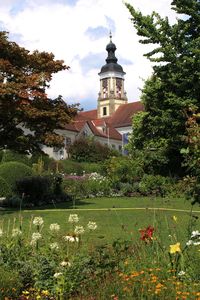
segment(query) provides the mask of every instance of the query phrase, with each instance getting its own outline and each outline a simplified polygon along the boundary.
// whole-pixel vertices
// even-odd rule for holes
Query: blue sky
[[[68,103],[75,103],[79,102],[85,110],[96,108],[99,89],[99,79],[98,74],[102,65],[104,65],[107,54],[105,48],[109,41],[109,32],[111,29],[113,36],[113,42],[117,45],[116,55],[126,74],[125,81],[125,87],[129,101],[130,102],[139,100],[143,84],[143,80],[149,77],[152,69],[150,64],[143,54],[148,51],[148,46],[138,44],[138,38],[131,22],[129,13],[122,0],[0,0],[0,29],[5,30],[10,32],[10,39],[18,43],[31,51],[37,49],[43,51],[54,52],[56,59],[63,59],[66,64],[70,66],[70,70],[61,72],[54,76],[48,91],[49,96],[53,98],[61,94]],[[158,12],[163,16],[168,16],[172,21],[175,20],[175,14],[170,8],[171,0],[129,0],[128,2],[145,14],[150,13],[154,10]]]

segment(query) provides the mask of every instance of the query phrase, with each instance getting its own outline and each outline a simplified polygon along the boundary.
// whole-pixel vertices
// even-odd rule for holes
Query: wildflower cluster
[[[78,215],[76,214],[70,214],[69,219],[68,217],[68,222],[71,223],[78,223],[79,221]]]
[[[192,231],[192,232],[191,236],[189,240],[186,244],[188,246],[194,245],[195,246],[200,245],[200,233],[197,229],[196,231]]]
[[[38,240],[39,240],[43,237],[42,236],[39,232],[35,232],[32,234],[32,238],[30,244],[34,246],[37,244]]]
[[[22,235],[22,231],[21,230],[17,228],[13,228],[12,231],[12,237],[17,237]]]
[[[79,238],[75,236],[66,235],[68,236],[64,236],[63,238],[65,241],[73,243],[74,242],[78,242],[79,240]]]
[[[44,222],[43,218],[41,217],[35,217],[33,220],[33,225],[40,226],[42,226]]]
[[[99,183],[103,183],[102,182],[107,180],[107,178],[103,176],[96,172],[92,172],[94,173],[89,174],[88,178],[89,180],[98,181]]]
[[[50,231],[55,232],[59,231],[60,229],[60,225],[56,223],[50,224],[50,228],[49,226]]]

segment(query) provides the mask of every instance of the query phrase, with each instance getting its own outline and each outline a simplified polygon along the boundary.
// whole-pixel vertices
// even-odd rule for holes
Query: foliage
[[[11,190],[9,184],[3,179],[5,178],[0,177],[0,197],[6,197],[10,195],[11,194]]]
[[[170,180],[169,178],[158,175],[152,175],[144,174],[144,175],[139,183],[139,190],[142,194],[146,195],[150,195],[152,194],[156,196],[164,196],[167,194],[170,184]]]
[[[105,173],[112,183],[114,187],[118,188],[120,183],[128,183],[132,184],[135,182],[139,181],[143,174],[143,171],[142,166],[139,160],[135,159],[135,160],[130,159],[130,157],[113,157],[106,161],[104,165],[104,167]]]
[[[74,143],[70,146],[69,151],[71,158],[79,162],[96,162],[103,161],[109,157],[113,155],[119,155],[120,154],[116,151],[111,149],[105,145],[103,145],[99,142],[94,140],[94,139],[83,137],[85,138],[80,138],[74,141]]]
[[[22,194],[24,195],[23,202],[24,200],[24,204],[33,205],[37,205],[40,203],[48,201],[48,197],[51,195],[52,191],[51,189],[52,181],[50,177],[34,176],[30,176],[32,177],[24,178],[20,179],[16,181],[16,190],[17,195],[22,196]]]
[[[74,160],[68,159],[64,160],[59,161],[59,172],[60,170],[60,164],[61,166],[61,171],[65,173],[66,174],[75,174],[81,176],[79,175],[88,174],[94,172],[100,173],[101,169],[101,165],[100,163],[84,162],[79,162]]]
[[[145,109],[145,113],[141,114],[138,122],[138,127],[133,129],[132,140],[129,151],[132,149],[132,151],[150,148],[149,144],[153,145],[157,141],[162,141],[162,145],[160,149],[162,153],[162,166],[168,171],[176,174],[181,172],[182,155],[180,155],[180,149],[184,147],[184,142],[181,137],[186,133],[185,128],[186,115],[184,113],[192,104],[199,106],[199,89],[200,75],[199,71],[200,65],[199,47],[200,43],[199,36],[200,32],[199,17],[200,5],[199,0],[193,0],[189,1],[181,0],[172,0],[172,8],[181,17],[176,19],[175,23],[171,24],[167,17],[163,18],[155,12],[150,15],[144,16],[141,12],[137,12],[130,4],[126,4],[131,16],[133,24],[141,38],[140,43],[145,44],[151,44],[154,46],[153,50],[144,55],[154,64],[153,68],[154,72],[151,78],[147,80],[143,89],[142,98]],[[154,170],[154,161],[151,166]]]
[[[8,148],[23,153],[32,153],[40,151],[40,144],[44,144],[50,146],[60,146],[64,143],[61,136],[55,133],[55,129],[63,128],[64,124],[69,122],[71,118],[75,115],[77,110],[76,106],[68,106],[60,96],[53,100],[48,98],[45,90],[48,88],[53,74],[69,68],[63,64],[63,61],[54,59],[54,55],[51,53],[35,51],[31,52],[21,47],[14,42],[9,41],[6,32],[0,31],[0,46],[1,50],[0,57],[0,70],[1,68],[0,80],[0,148]]]
[[[44,219],[40,216],[25,220],[30,224],[27,232],[21,218],[19,229],[16,219],[7,226],[1,227],[0,269],[2,275],[0,279],[1,286],[0,291],[2,298],[10,297],[21,300],[32,299],[44,299],[48,300],[63,299],[118,299],[141,299],[141,294],[144,299],[154,300],[159,299],[199,299],[200,275],[198,266],[200,262],[199,246],[200,242],[200,232],[197,228],[197,218],[192,226],[188,225],[188,236],[183,239],[183,229],[177,216],[170,217],[166,215],[159,218],[154,212],[153,222],[136,230],[133,237],[128,231],[128,241],[119,238],[112,242],[96,245],[92,242],[89,243],[88,239],[92,232],[98,229],[96,222],[90,222],[84,224],[84,219],[75,214],[68,215],[68,221],[66,226],[66,221],[61,224],[53,223],[49,226],[49,230],[44,232],[48,218]],[[162,228],[167,231],[164,237]],[[131,223],[132,228],[137,226]],[[35,241],[37,232],[37,244]],[[87,226],[91,223],[93,227]],[[13,272],[12,277],[9,270]]]
[[[16,187],[15,191],[16,193],[19,197],[23,195],[23,206],[32,206],[39,205],[52,202],[52,200],[55,202],[62,201],[60,200],[65,200],[65,196],[62,189],[62,176],[58,175],[54,175],[56,176],[31,176],[27,178],[23,178],[16,181]],[[10,199],[11,204],[12,206],[12,202]]]
[[[22,287],[22,284],[17,271],[10,268],[6,267],[6,265],[2,266],[1,264],[0,269],[0,275],[1,273],[0,280],[0,299],[8,299],[8,297],[12,299],[18,299],[19,295],[20,295],[20,291]]]
[[[167,140],[163,138],[158,138],[154,130],[147,133],[148,129],[145,130],[146,140],[142,139],[144,132],[143,132],[146,121],[149,115],[147,112],[140,112],[133,117],[133,122],[134,134],[131,135],[128,146],[127,147],[131,155],[132,160],[136,160],[140,162],[140,164],[143,169],[145,173],[154,174],[159,174],[168,175],[168,170],[167,166],[170,160],[167,158],[168,148]],[[151,137],[147,141],[147,135]]]
[[[188,174],[184,179],[184,181],[188,188],[187,190],[187,194],[188,198],[192,200],[193,203],[197,202],[200,203],[200,127],[199,123],[200,119],[200,113],[199,113],[194,109],[196,108],[191,108],[191,112],[189,113],[191,114],[186,117],[188,118],[186,123],[187,133],[183,138],[185,140],[186,144],[187,147],[181,149],[181,153],[183,154],[185,160],[184,161],[183,165],[187,168],[187,172]]]
[[[7,149],[3,151],[3,154],[1,162],[2,163],[13,161],[19,162],[27,165],[30,166],[32,165],[31,160],[31,158],[26,155],[19,153],[15,151],[12,151]]]
[[[0,150],[0,163],[1,163],[4,153],[4,151],[2,150]]]
[[[16,181],[25,177],[31,176],[32,174],[32,169],[26,165],[22,163],[18,162],[5,162],[7,163],[2,163],[0,166],[0,177],[1,177],[9,184],[10,188],[14,189]]]
[[[97,173],[92,173],[87,175],[79,176],[68,176],[63,182],[63,188],[66,193],[71,196],[78,199],[97,196],[101,197],[103,196],[107,196],[111,195],[112,192],[110,182],[107,178]]]

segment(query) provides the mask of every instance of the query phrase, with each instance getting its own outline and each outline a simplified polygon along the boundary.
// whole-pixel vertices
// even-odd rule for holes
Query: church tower
[[[128,103],[127,102],[126,92],[124,90],[124,77],[125,73],[123,70],[122,66],[117,63],[118,59],[115,56],[116,47],[112,40],[112,36],[110,32],[110,41],[106,48],[108,55],[106,59],[106,63],[101,69],[99,74],[100,78],[100,90],[98,100],[98,105],[97,109],[98,113],[98,118],[107,117],[112,115],[117,109],[120,105]]]

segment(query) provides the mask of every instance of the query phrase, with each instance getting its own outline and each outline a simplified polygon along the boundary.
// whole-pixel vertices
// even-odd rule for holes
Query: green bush
[[[164,177],[160,175],[151,175],[145,174],[141,180],[139,184],[139,190],[142,194],[147,195],[154,194],[152,195],[161,196],[165,196],[168,191],[170,184],[170,178],[168,177]]]
[[[95,172],[100,173],[101,171],[101,167],[100,163],[95,163],[89,162],[91,163],[85,162],[78,162],[70,159],[66,159],[66,160],[59,161],[59,167],[58,165],[59,172],[62,172],[66,174],[75,174],[79,176],[84,174],[82,173],[89,174]]]
[[[22,178],[27,177],[32,175],[32,169],[28,166],[22,163],[18,162],[6,162],[0,165],[0,177],[2,177],[9,185],[11,189],[14,189],[15,187],[16,180],[18,180]]]
[[[102,145],[101,143],[90,138],[82,138],[75,140],[73,144],[69,147],[69,152],[72,158],[73,159],[80,162],[96,162],[103,161],[114,155],[116,156],[119,155],[119,152],[115,150],[111,149],[105,145]]]
[[[7,150],[3,152],[3,154],[1,162],[3,163],[13,161],[20,162],[25,164],[29,166],[33,165],[32,164],[30,157],[29,157],[26,155],[15,152],[10,150]]]
[[[103,167],[105,175],[110,179],[113,184],[114,189],[115,188],[119,188],[120,183],[128,183],[132,184],[139,181],[143,174],[143,170],[140,165],[138,161],[131,160],[129,157],[112,157],[112,158],[108,160],[104,163],[104,167]]]
[[[111,194],[111,190],[110,181],[105,177],[104,177],[97,173],[92,173],[88,176],[84,176],[80,177],[78,176],[74,176],[74,178],[68,178],[64,180],[63,184],[63,188],[66,193],[70,196],[78,198],[101,196],[108,196]]]
[[[7,197],[11,192],[11,190],[7,182],[1,177],[0,178],[0,197]]]
[[[48,199],[52,197],[52,178],[45,176],[31,176],[33,177],[23,178],[21,179],[16,181],[16,192],[19,196],[23,194],[24,194],[24,204],[29,204],[38,205],[42,202],[47,202],[50,200]]]
[[[21,206],[23,206],[22,195],[19,196],[15,194],[11,195],[9,198],[8,196],[4,202],[5,206],[12,208],[15,208],[20,209]]]
[[[137,182],[132,183],[134,184],[126,183],[121,183],[119,186],[120,194],[126,196],[131,196],[137,193],[138,193],[139,187],[138,188],[139,183]]]
[[[39,153],[40,154],[35,154],[30,158],[31,166],[33,165],[37,165],[42,163],[42,165],[43,171],[47,171],[51,170],[55,171],[56,170],[51,169],[51,165],[56,166],[56,161],[52,158],[51,158],[47,155]]]
[[[0,280],[0,299],[20,299],[18,298],[19,296],[20,290],[22,287],[22,285],[19,274],[15,271],[12,269],[9,270],[7,266],[6,267],[0,266],[0,275],[1,273]]]

